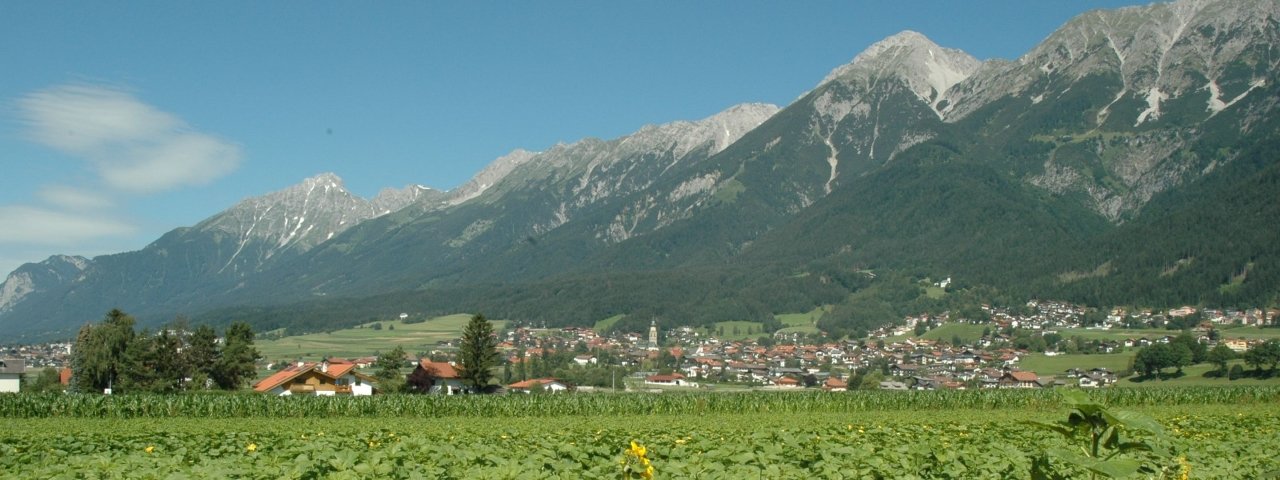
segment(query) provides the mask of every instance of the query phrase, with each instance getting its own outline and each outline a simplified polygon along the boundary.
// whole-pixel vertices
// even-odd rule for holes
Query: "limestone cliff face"
[[[0,286],[0,314],[6,313],[30,294],[57,289],[77,281],[91,265],[91,260],[77,256],[55,255],[41,262],[25,264],[10,274]]]
[[[950,92],[949,104],[942,109],[947,121],[956,122],[998,101],[1010,101],[1014,108],[1029,110],[1057,108],[1061,118],[1076,114],[1082,122],[1060,121],[1058,127],[1042,131],[1035,140],[1053,144],[1049,152],[1034,160],[1042,166],[1025,179],[1030,183],[1058,194],[1081,193],[1091,200],[1093,209],[1119,223],[1143,207],[1154,195],[1208,173],[1231,158],[1208,158],[1186,150],[1204,137],[1200,124],[1220,115],[1232,116],[1242,134],[1275,110],[1275,99],[1264,98],[1279,79],[1280,57],[1273,53],[1280,42],[1280,3],[1266,0],[1185,0],[1147,6],[1089,12],[1070,21],[1031,51],[1013,62],[989,62]]]

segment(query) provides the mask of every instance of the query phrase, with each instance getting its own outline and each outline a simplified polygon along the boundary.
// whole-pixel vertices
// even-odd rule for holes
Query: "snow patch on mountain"
[[[347,191],[341,178],[332,173],[322,173],[291,187],[261,196],[250,198],[196,225],[192,230],[233,238],[237,246],[224,261],[216,273],[226,273],[258,270],[265,262],[283,252],[301,253],[365,221],[400,209],[436,191],[415,185],[399,189],[385,189],[372,200],[365,200]],[[249,247],[256,245],[253,258],[242,258]]]

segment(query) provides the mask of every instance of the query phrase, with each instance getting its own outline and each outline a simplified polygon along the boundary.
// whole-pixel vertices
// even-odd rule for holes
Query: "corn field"
[[[1060,398],[1055,390],[1029,390],[954,390],[906,392],[862,391],[833,393],[819,392],[669,393],[655,394],[589,394],[461,396],[396,395],[365,397],[286,397],[252,394],[215,395],[203,394],[168,395],[0,394],[0,418],[238,418],[431,417],[530,417],[727,414],[750,412],[781,414],[806,413],[847,413],[864,411],[1031,409],[1050,410],[1060,408]],[[1234,386],[1230,387],[1115,388],[1090,391],[1091,396],[1105,404],[1124,407],[1143,406],[1280,403],[1280,386]]]

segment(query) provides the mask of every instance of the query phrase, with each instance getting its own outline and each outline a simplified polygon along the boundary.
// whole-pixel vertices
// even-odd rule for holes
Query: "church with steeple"
[[[655,351],[659,349],[658,336],[658,330],[656,324],[656,319],[651,320],[651,325],[649,330],[648,345],[648,350]]]

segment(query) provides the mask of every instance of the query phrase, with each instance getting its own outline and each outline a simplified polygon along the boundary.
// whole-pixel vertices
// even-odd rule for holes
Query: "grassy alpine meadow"
[[[192,398],[191,405],[139,412],[47,409],[37,412],[18,395],[0,396],[5,427],[0,433],[0,478],[736,478],[1028,478],[1038,455],[1047,450],[1079,450],[1082,443],[1028,424],[1031,420],[1062,420],[1069,411],[1051,396],[1038,391],[935,396],[925,392],[868,396],[884,398],[878,403],[846,403],[840,394],[697,394],[468,397],[297,398],[291,399],[244,395],[112,398],[106,402],[151,402]],[[1142,478],[1257,478],[1280,468],[1268,445],[1280,445],[1280,388],[1118,389],[1091,392],[1094,398],[1155,419],[1163,429],[1158,435],[1136,431],[1124,441],[1144,441],[1152,450],[1127,455],[1146,469]],[[219,415],[217,402],[256,402],[265,398],[296,402],[287,410]],[[601,402],[577,415],[564,411],[574,397]],[[335,405],[369,399],[374,411],[347,411]],[[1089,476],[1076,466],[1054,465],[1064,479]],[[467,405],[433,415],[409,405]],[[216,405],[200,414],[198,404]],[[33,396],[47,403],[57,397]],[[250,403],[251,410],[268,403]]]

